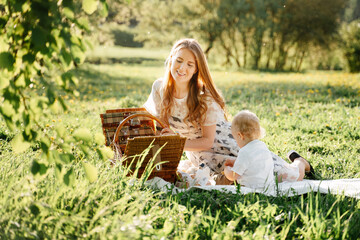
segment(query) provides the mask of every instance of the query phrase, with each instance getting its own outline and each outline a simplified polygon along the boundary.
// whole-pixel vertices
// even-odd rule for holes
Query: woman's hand
[[[162,129],[162,130],[160,134],[161,135],[171,135],[175,134],[175,132],[169,128],[166,128]]]

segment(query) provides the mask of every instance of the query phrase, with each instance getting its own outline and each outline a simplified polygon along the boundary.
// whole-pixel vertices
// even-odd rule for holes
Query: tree
[[[99,8],[107,9],[105,0],[83,0],[82,5],[79,5],[77,1],[69,0],[58,1],[52,0],[0,0],[0,7],[1,14],[0,21],[0,81],[1,102],[0,113],[10,130],[20,132],[12,139],[11,144],[15,153],[23,152],[32,145],[38,145],[42,152],[42,159],[34,160],[31,170],[33,174],[44,174],[51,164],[55,164],[58,176],[62,178],[66,184],[70,184],[73,177],[73,172],[72,168],[64,170],[63,166],[75,159],[73,145],[78,146],[86,157],[92,138],[88,129],[77,129],[73,134],[69,134],[64,126],[58,126],[56,131],[61,141],[54,141],[47,133],[40,120],[49,116],[50,112],[57,113],[67,109],[65,102],[59,94],[59,90],[76,95],[80,94],[76,91],[77,79],[69,72],[72,68],[76,67],[84,61],[87,44],[83,37],[90,29],[87,19],[82,13],[80,7],[88,14],[91,14]],[[97,149],[100,155],[105,157],[106,149]],[[83,164],[86,169],[93,168],[88,164]]]
[[[342,26],[341,33],[343,41],[343,45],[345,56],[347,60],[350,72],[360,72],[360,20],[356,20],[348,24],[345,24]]]

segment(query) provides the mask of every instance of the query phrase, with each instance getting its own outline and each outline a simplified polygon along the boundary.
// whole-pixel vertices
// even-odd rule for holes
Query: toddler
[[[238,113],[232,121],[231,132],[237,143],[240,148],[236,160],[227,159],[225,163],[224,173],[227,179],[231,181],[236,181],[243,186],[254,188],[263,188],[275,182],[274,171],[274,164],[271,153],[264,142],[260,141],[261,135],[261,131],[260,122],[257,116],[253,113],[247,110],[243,110]]]

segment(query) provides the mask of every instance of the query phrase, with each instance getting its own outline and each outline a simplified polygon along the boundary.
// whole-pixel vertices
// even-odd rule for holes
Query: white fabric
[[[274,172],[274,164],[271,153],[267,147],[265,143],[259,140],[253,140],[247,144],[239,150],[237,158],[231,170],[232,170],[241,176],[236,181],[243,186],[256,188],[271,185],[275,183]]]
[[[261,193],[268,196],[286,196],[290,197],[291,196],[300,195],[311,192],[317,192],[327,194],[343,195],[360,199],[360,178],[355,179],[349,179],[327,180],[319,181],[321,180],[306,180],[295,182],[284,182],[273,186],[266,189],[260,189],[244,187],[240,187],[240,192],[237,192],[237,187],[233,185],[226,185],[204,186],[196,186],[196,188],[207,190],[218,190],[224,192],[229,192],[235,194],[241,193],[239,194],[257,193]],[[156,177],[147,182],[147,184],[162,191],[167,192],[171,191],[174,193],[186,191],[190,189],[181,189],[176,187],[172,184],[160,178]]]

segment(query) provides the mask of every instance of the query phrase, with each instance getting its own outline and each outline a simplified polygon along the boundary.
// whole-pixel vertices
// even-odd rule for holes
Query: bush
[[[344,25],[341,31],[343,42],[345,56],[347,60],[350,72],[360,72],[360,20],[356,20],[352,22]]]

